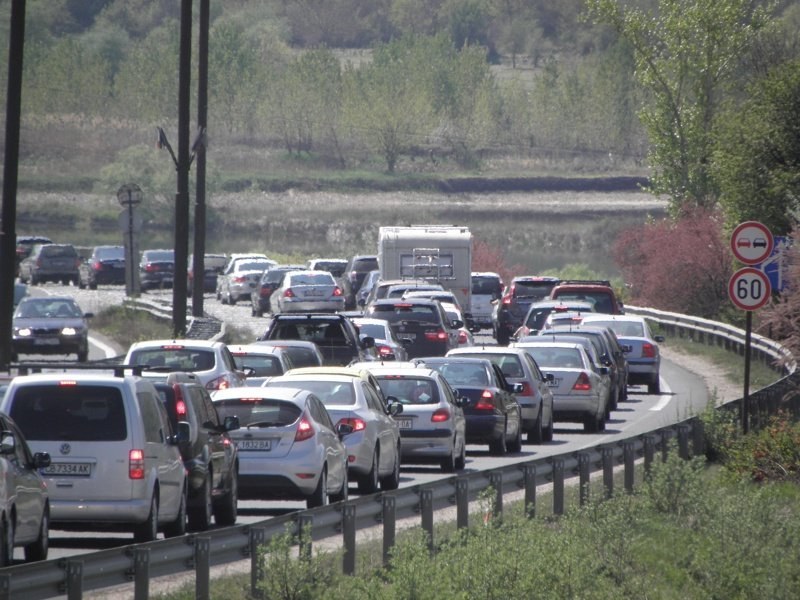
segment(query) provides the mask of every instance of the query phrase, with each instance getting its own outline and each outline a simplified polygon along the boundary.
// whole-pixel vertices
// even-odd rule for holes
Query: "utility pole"
[[[205,269],[204,260],[206,236],[206,146],[204,142],[197,148],[196,195],[194,217],[193,277],[192,302],[192,315],[196,317],[202,317],[204,312],[204,273]],[[207,129],[208,79],[208,48],[209,26],[209,0],[200,0],[199,28],[198,39],[198,89],[197,112],[198,127],[202,135]]]

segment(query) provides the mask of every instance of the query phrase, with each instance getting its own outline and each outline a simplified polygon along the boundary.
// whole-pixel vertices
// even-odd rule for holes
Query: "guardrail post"
[[[383,545],[383,565],[388,566],[391,556],[391,551],[395,544],[396,534],[396,499],[394,495],[386,495],[382,497]]]
[[[555,459],[553,462],[553,467],[552,471],[553,475],[553,514],[560,515],[564,514],[564,461],[560,459]]]
[[[704,425],[701,419],[697,418],[691,421],[692,435],[692,451],[694,456],[701,456],[705,454],[705,438]]]
[[[647,433],[643,438],[644,448],[644,467],[645,477],[649,476],[652,468],[652,464],[654,460],[655,452],[655,440],[653,436]]]
[[[635,461],[634,444],[631,442],[627,441],[623,443],[624,471],[624,480],[625,490],[629,493],[633,493],[634,483],[634,465]]]
[[[134,576],[134,600],[147,600],[149,593],[149,587],[150,573],[149,569],[150,561],[150,548],[135,547],[133,550]]]
[[[210,600],[210,538],[206,536],[195,538],[195,586],[196,590],[195,594],[197,600]]]
[[[495,491],[492,509],[492,517],[495,519],[502,519],[503,513],[503,492],[502,488],[503,486],[502,473],[498,472],[494,472],[490,474],[490,484]]]
[[[344,547],[343,566],[343,572],[346,576],[355,574],[356,543],[356,509],[355,505],[345,504],[343,508],[343,543]]]
[[[464,477],[459,477],[456,481],[456,496],[457,518],[457,529],[464,529],[469,527],[469,510],[468,506],[469,500],[469,492],[468,479]]]
[[[536,467],[533,465],[523,465],[524,484],[525,496],[524,502],[525,514],[530,518],[535,518],[536,514]]]
[[[584,506],[588,503],[590,495],[590,472],[589,467],[590,465],[589,454],[585,452],[579,452],[577,456],[578,461],[579,479],[579,506]]]
[[[7,574],[2,574],[0,577],[0,600],[10,600],[11,575]]]
[[[677,428],[678,439],[679,455],[681,459],[687,460],[690,458],[689,451],[689,430],[687,426],[683,425],[679,425]]]
[[[665,429],[660,432],[661,438],[661,454],[662,462],[667,462],[669,453],[669,449],[670,431]]]
[[[251,595],[255,598],[262,598],[261,590],[258,589],[258,583],[264,575],[263,561],[262,561],[258,551],[259,547],[265,544],[266,540],[266,529],[258,527],[254,527],[249,530],[250,567]]]
[[[614,483],[614,479],[613,448],[606,446],[601,449],[603,472],[603,477],[605,492],[605,498],[609,499],[613,497]]]
[[[433,490],[429,489],[422,489],[420,493],[421,519],[422,528],[426,532],[428,540],[428,548],[430,553],[433,554],[434,548],[434,543],[433,539],[434,533],[433,496]]]
[[[312,555],[312,540],[313,536],[312,532],[313,528],[313,517],[309,515],[301,514],[298,519],[298,535],[299,557],[303,560],[310,560]]]
[[[68,560],[66,566],[67,599],[70,600],[81,600],[82,596],[82,574],[83,562],[79,560]]]

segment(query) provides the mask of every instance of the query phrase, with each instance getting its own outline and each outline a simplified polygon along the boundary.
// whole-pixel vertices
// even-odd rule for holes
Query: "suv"
[[[160,529],[168,536],[183,535],[186,530],[187,477],[178,445],[188,438],[189,425],[183,422],[174,431],[165,409],[152,382],[135,375],[123,375],[121,367],[116,367],[115,374],[93,373],[48,373],[16,376],[10,383],[0,409],[14,419],[34,452],[48,452],[51,457],[51,465],[41,470],[49,489],[52,524],[61,529],[133,531],[135,542],[154,541]]]
[[[208,391],[246,385],[245,373],[237,368],[234,360],[226,344],[220,342],[200,340],[180,339],[176,340],[152,340],[137,342],[131,345],[123,364],[142,367],[142,375],[152,378],[166,379],[168,373],[178,371],[196,373],[200,381]]]
[[[80,289],[88,288],[94,290],[101,284],[126,284],[126,278],[125,248],[121,246],[96,246],[89,257],[80,263],[78,285]]]
[[[376,360],[375,339],[368,336],[361,338],[356,327],[349,318],[338,314],[290,314],[284,313],[275,315],[260,340],[303,340],[315,343],[322,354],[326,365],[334,365],[345,366],[354,361]]]
[[[81,259],[73,244],[36,244],[31,251],[30,255],[20,263],[19,274],[20,282],[34,285],[48,281],[60,282],[66,285],[70,282],[77,286],[79,282],[79,267]]]
[[[389,280],[380,280],[375,283],[365,299],[364,304],[365,309],[372,303],[377,300],[381,300],[390,297],[394,299],[402,297],[405,292],[417,290],[445,290],[442,286],[429,280],[419,279],[393,279]]]
[[[495,301],[492,316],[493,335],[499,345],[507,345],[513,333],[522,325],[529,308],[532,303],[548,297],[553,289],[560,281],[557,277],[519,276],[512,279],[510,284],[505,290],[501,299]]]
[[[360,288],[368,272],[379,268],[377,255],[357,255],[350,258],[344,273],[340,280],[340,286],[345,297],[345,310],[354,310],[356,307],[356,295]]]
[[[32,250],[34,245],[39,244],[50,244],[54,242],[51,239],[45,236],[32,235],[16,236],[16,275],[19,275],[19,268],[21,261],[28,257]]]
[[[622,303],[618,299],[608,280],[568,280],[561,282],[550,291],[550,299],[573,300],[585,300],[591,302],[594,306],[594,311],[599,313],[614,314],[624,314]]]
[[[172,427],[176,431],[181,420],[189,423],[189,437],[178,446],[186,469],[188,480],[188,492],[187,507],[189,528],[193,530],[206,530],[210,527],[212,514],[219,526],[235,525],[237,514],[238,490],[238,452],[227,432],[240,428],[237,417],[227,417],[222,423],[208,393],[194,373],[171,373],[165,382],[154,383],[166,410]]]

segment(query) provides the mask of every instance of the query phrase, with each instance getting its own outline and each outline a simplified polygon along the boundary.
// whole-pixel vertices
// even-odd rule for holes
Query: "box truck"
[[[381,279],[423,279],[441,284],[444,288],[453,292],[466,312],[470,311],[472,255],[473,238],[470,230],[466,227],[447,225],[415,225],[411,226],[385,226],[379,228],[378,260]]]

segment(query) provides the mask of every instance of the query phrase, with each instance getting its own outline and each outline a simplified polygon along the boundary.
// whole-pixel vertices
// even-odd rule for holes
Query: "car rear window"
[[[502,284],[499,277],[481,276],[472,276],[471,293],[474,295],[499,295],[502,291]]]
[[[420,305],[404,303],[395,304],[373,305],[370,309],[370,316],[386,320],[391,323],[397,323],[401,321],[414,321],[428,323],[439,323],[440,319],[440,315],[433,305]]]
[[[355,260],[351,269],[352,271],[365,273],[373,270],[378,269],[378,262],[377,258],[364,258]]]
[[[489,379],[484,365],[477,363],[439,363],[427,364],[425,365],[440,372],[452,387],[467,386],[485,386],[489,384]]]
[[[265,383],[264,387],[294,387],[312,392],[322,401],[325,406],[349,406],[355,404],[355,391],[352,382],[315,380],[292,377],[281,381],[269,381]]]
[[[252,427],[256,426],[269,427],[281,427],[291,425],[298,419],[302,412],[300,408],[292,403],[274,399],[254,397],[254,398],[243,397],[231,399],[215,400],[214,404],[222,421],[229,416],[237,416],[242,427]]]
[[[378,376],[377,378],[385,398],[391,396],[395,398],[400,402],[404,404],[438,404],[439,400],[437,386],[428,378],[397,376],[389,376]]]
[[[541,299],[547,297],[557,282],[531,281],[514,281],[514,291],[513,296],[516,298],[530,298]]]
[[[346,266],[346,262],[322,261],[318,261],[314,263],[314,270],[324,270],[329,272],[335,277],[341,277],[344,273]]]
[[[500,368],[504,376],[515,378],[524,377],[524,371],[519,356],[515,354],[487,353],[459,353],[458,356],[479,358],[483,358],[489,360]]]
[[[145,260],[151,262],[174,262],[174,252],[170,251],[155,251],[151,252],[147,252],[145,255]]]
[[[532,356],[540,368],[579,368],[583,367],[583,362],[580,353],[577,349],[565,348],[539,347],[525,347],[524,349]]]
[[[69,258],[77,256],[77,250],[72,246],[51,245],[53,246],[46,246],[42,247],[40,254],[42,257],[53,258],[67,257]]]
[[[215,353],[211,350],[188,348],[181,346],[163,346],[152,348],[146,348],[134,351],[128,364],[148,367],[152,370],[165,371],[204,371],[213,369],[215,365]]]
[[[17,388],[11,406],[10,415],[15,420],[27,439],[34,441],[119,441],[127,439],[127,429],[123,398],[119,389],[111,386],[65,385],[30,385]]]
[[[95,252],[95,257],[99,259],[125,259],[124,247],[107,247],[105,248],[97,248]]]
[[[243,354],[237,354],[233,353],[233,358],[236,365],[237,369],[243,370],[249,368],[255,372],[247,376],[261,377],[283,375],[283,370],[280,361],[277,356],[269,355]]]

